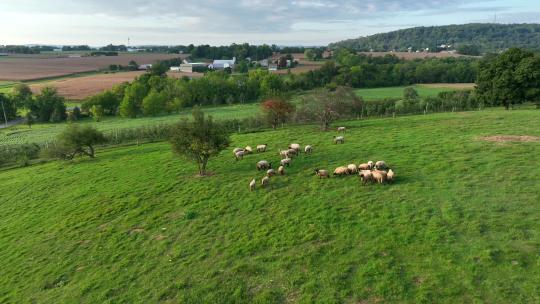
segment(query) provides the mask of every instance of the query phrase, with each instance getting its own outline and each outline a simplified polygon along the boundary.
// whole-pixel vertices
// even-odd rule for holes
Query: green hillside
[[[456,47],[460,45],[475,45],[479,47],[482,52],[493,52],[503,50],[512,47],[518,47],[537,50],[540,50],[540,24],[491,24],[487,23],[483,24],[470,24],[441,26],[421,27],[417,27],[352,39],[339,42],[330,45],[331,48],[344,47],[360,51],[368,51],[372,49],[375,51],[383,51],[398,50],[405,51],[409,47],[416,49],[430,48],[432,50],[443,44],[450,44]]]
[[[56,162],[0,172],[0,303],[435,303],[536,303],[540,301],[540,181],[540,142],[488,142],[479,138],[488,135],[519,135],[540,136],[540,113],[536,110],[488,110],[479,112],[451,113],[338,123],[347,127],[345,145],[332,145],[333,132],[320,132],[316,126],[298,126],[279,130],[233,136],[232,147],[210,162],[211,177],[195,177],[195,165],[176,158],[166,142],[98,151],[97,159],[81,159],[71,162]],[[394,184],[361,186],[357,177],[319,179],[312,174],[315,168],[333,169],[337,166],[370,160],[387,160],[398,176]],[[263,177],[254,167],[260,159],[278,160],[277,150],[292,142],[315,145],[314,155],[295,158],[285,177],[272,177],[270,190],[247,191],[249,180]],[[236,146],[254,145],[268,142],[271,152],[247,156],[243,161],[233,161],[231,150]]]

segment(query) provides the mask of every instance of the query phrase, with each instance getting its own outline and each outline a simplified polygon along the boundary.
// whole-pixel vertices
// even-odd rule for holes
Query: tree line
[[[478,49],[478,53],[498,52],[512,47],[516,47],[535,50],[540,50],[540,24],[489,24],[485,23],[481,24],[475,24],[454,25],[442,26],[418,27],[373,35],[359,38],[347,40],[328,45],[331,49],[345,48],[349,48],[356,51],[390,51],[394,50],[399,51],[407,51],[410,46],[414,50],[418,50],[428,48],[432,51],[438,51],[441,45],[450,45],[454,48],[458,48],[464,45],[471,45]]]

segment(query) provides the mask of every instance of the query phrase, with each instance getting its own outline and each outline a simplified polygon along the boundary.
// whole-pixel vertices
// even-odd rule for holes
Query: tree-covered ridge
[[[481,52],[495,52],[513,47],[517,47],[529,49],[540,50],[540,24],[484,24],[477,23],[473,24],[456,25],[423,27],[417,27],[352,39],[341,41],[330,45],[331,48],[345,47],[360,51],[389,51],[393,50],[400,51],[406,51],[410,46],[414,50],[428,48],[433,51],[438,49],[442,45],[452,45],[452,48],[458,48],[463,45],[475,45],[479,47]]]

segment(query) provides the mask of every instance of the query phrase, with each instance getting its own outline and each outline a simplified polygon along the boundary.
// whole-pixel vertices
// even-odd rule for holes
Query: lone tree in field
[[[170,140],[174,152],[188,160],[196,162],[198,166],[199,175],[202,176],[206,175],[206,169],[208,161],[212,156],[216,156],[230,144],[229,133],[222,125],[213,121],[212,116],[205,117],[204,113],[200,109],[196,108],[192,112],[193,120],[184,119],[171,128]]]
[[[524,50],[517,48],[513,48],[497,56],[486,56],[480,64],[477,80],[477,93],[480,100],[487,104],[496,105],[502,105],[508,110],[511,105],[523,103],[529,101],[538,101],[540,98],[540,55]]]
[[[294,105],[290,102],[282,98],[278,97],[274,97],[265,101],[261,104],[262,111],[266,120],[271,124],[273,129],[276,129],[279,124],[284,123],[289,120],[290,117],[295,110]]]
[[[58,136],[58,144],[56,148],[53,152],[54,155],[63,159],[72,159],[78,155],[82,156],[86,155],[92,158],[95,158],[95,145],[106,142],[106,139],[101,132],[90,126],[80,127],[76,124],[71,124]]]
[[[298,111],[298,116],[299,120],[308,121],[317,121],[320,125],[322,130],[327,131],[333,121],[342,117],[352,117],[362,108],[362,101],[351,88],[345,87],[338,87],[333,91],[329,91],[325,89],[320,89],[315,91],[311,94],[303,97],[301,100],[301,105]]]

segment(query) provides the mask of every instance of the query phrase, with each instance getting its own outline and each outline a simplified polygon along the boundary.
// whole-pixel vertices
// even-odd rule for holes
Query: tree
[[[141,108],[142,102],[147,93],[146,87],[138,81],[136,81],[130,85],[126,87],[123,99],[120,105],[120,112],[121,116],[126,117],[134,118],[141,112]]]
[[[169,69],[169,67],[167,67],[167,65],[162,62],[156,62],[156,63],[152,65],[149,71],[150,74],[154,76],[162,76],[166,75],[166,74]]]
[[[277,97],[278,98],[272,98],[265,101],[261,104],[262,111],[267,121],[271,124],[273,129],[276,129],[279,124],[284,123],[288,120],[295,109],[294,105],[290,102],[281,98]]]
[[[298,116],[300,120],[311,121],[316,121],[320,123],[321,129],[325,131],[329,129],[330,124],[338,118],[346,116],[352,116],[358,109],[362,102],[352,89],[347,87],[339,87],[334,91],[329,91],[325,89],[319,89],[301,99],[301,105],[298,111]]]
[[[419,95],[417,91],[412,87],[408,87],[404,89],[403,94],[403,98],[410,101],[417,100],[419,97]]]
[[[100,105],[93,105],[90,111],[91,116],[93,117],[96,122],[100,122],[102,119],[104,115],[104,111],[102,106]]]
[[[44,87],[41,91],[36,97],[35,100],[30,103],[29,109],[38,121],[45,122],[57,122],[65,120],[67,116],[66,112],[65,99],[58,94],[56,89],[51,87]]]
[[[462,44],[458,46],[457,51],[460,54],[465,55],[476,56],[480,56],[481,54],[481,50],[479,46],[471,44]]]
[[[314,50],[312,49],[306,49],[304,53],[304,54],[306,58],[307,59],[311,61],[314,61],[315,59],[316,54]]]
[[[487,104],[498,105],[502,105],[508,110],[511,105],[523,103],[526,101],[537,99],[540,93],[537,86],[540,78],[540,73],[534,71],[535,67],[538,67],[538,60],[534,53],[517,48],[512,48],[502,54],[495,56],[486,56],[480,64],[478,77],[476,82],[477,86],[477,93],[480,100]]]
[[[155,116],[165,111],[166,105],[166,98],[165,94],[157,92],[156,90],[152,90],[143,100],[142,105],[142,109],[143,115],[148,116]]]
[[[29,107],[32,101],[32,98],[33,94],[29,86],[25,84],[21,83],[17,84],[12,88],[11,95],[17,107],[21,108],[22,107]]]
[[[205,117],[204,113],[196,107],[193,111],[193,120],[184,119],[171,128],[170,140],[174,152],[188,160],[196,162],[198,166],[198,171],[200,176],[206,175],[206,169],[208,161],[212,156],[216,156],[230,144],[230,136],[227,130],[220,124],[214,122],[211,116]]]
[[[86,155],[92,158],[95,158],[95,145],[106,142],[106,139],[102,133],[96,129],[90,126],[81,127],[76,124],[70,124],[58,137],[58,145],[52,149],[51,153],[55,156],[64,159],[72,159],[78,155]]]
[[[28,111],[25,116],[26,121],[26,125],[27,124],[30,129],[32,125],[35,121],[35,119],[33,115],[30,111]]]

